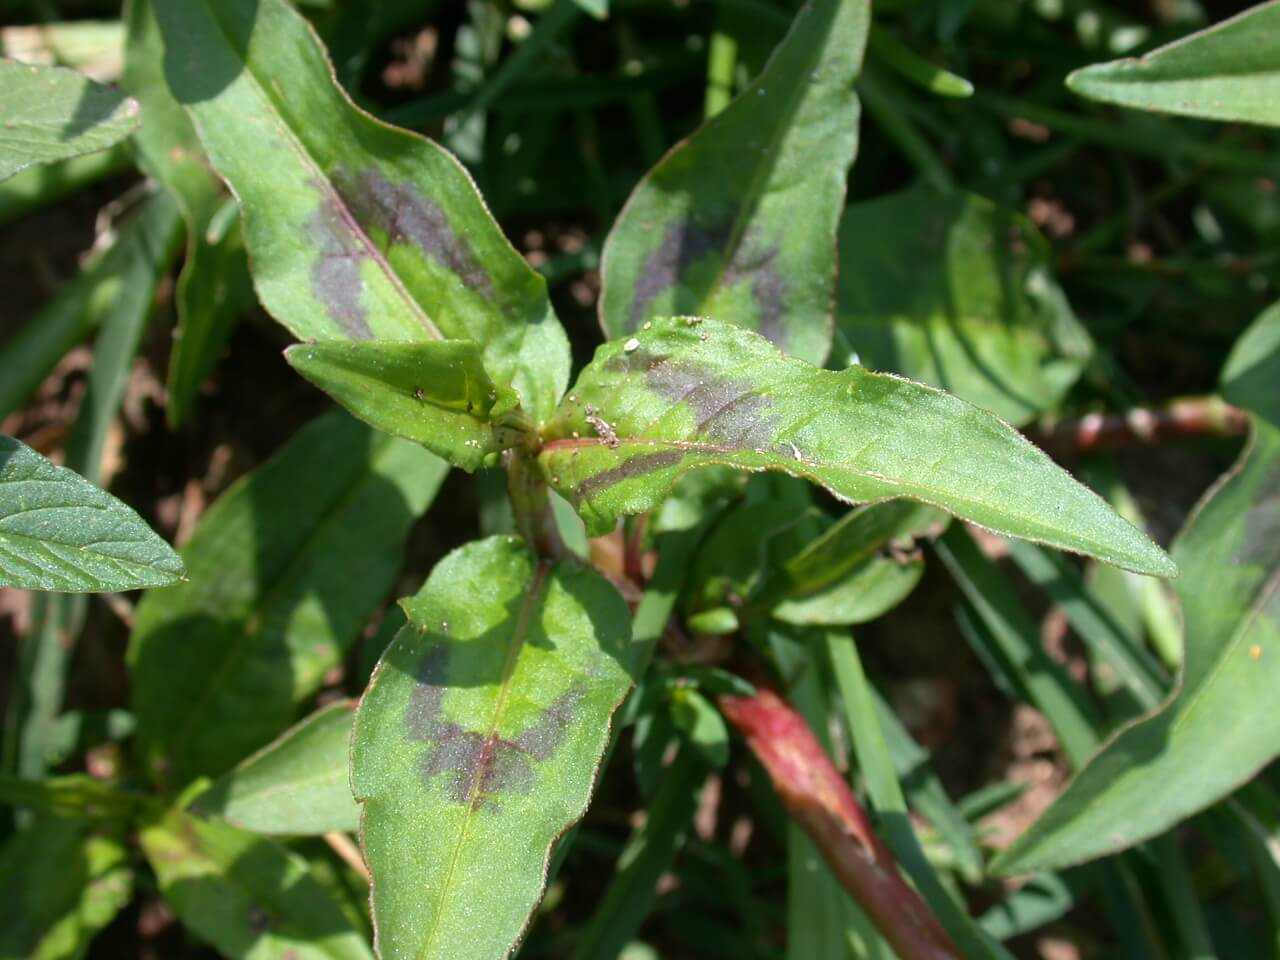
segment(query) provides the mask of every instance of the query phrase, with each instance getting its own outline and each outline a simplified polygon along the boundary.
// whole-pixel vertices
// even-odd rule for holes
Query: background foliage
[[[1280,732],[1271,705],[1280,655],[1280,320],[1278,297],[1280,4],[1210,2],[743,0],[388,0],[129,0],[11,0],[0,17],[0,265],[8,297],[0,344],[0,695],[0,956],[372,957],[381,956],[520,957],[1270,957],[1280,951]]]

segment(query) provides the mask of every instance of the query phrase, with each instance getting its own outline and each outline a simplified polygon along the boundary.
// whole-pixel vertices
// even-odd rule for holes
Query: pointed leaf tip
[[[539,464],[549,483],[574,504],[592,532],[608,530],[620,516],[654,509],[680,475],[717,463],[751,471],[775,470],[810,479],[850,503],[905,498],[931,504],[993,531],[1092,556],[1138,573],[1172,577],[1178,570],[1166,553],[998,417],[938,389],[857,366],[830,372],[786,356],[763,337],[719,320],[673,317],[653,322],[625,342],[615,341],[601,347],[549,425]]]

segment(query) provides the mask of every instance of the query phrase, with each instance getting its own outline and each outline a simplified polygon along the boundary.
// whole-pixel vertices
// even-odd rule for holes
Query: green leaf
[[[326,705],[281,735],[277,739],[230,770],[194,801],[191,810],[204,817],[216,816],[241,829],[263,834],[316,835],[334,831],[355,832],[359,826],[359,811],[348,782],[349,748],[354,702],[342,701]]]
[[[610,718],[631,685],[641,645],[631,643],[627,606],[607,580],[575,563],[539,564],[521,539],[495,536],[455,550],[436,567],[420,592],[403,604],[410,620],[385,654],[358,709],[352,752],[352,788],[364,806],[363,843],[373,878],[373,907],[381,956],[461,959],[506,957],[524,929],[543,888],[551,845],[584,811],[609,736]]]
[[[4,119],[0,126],[0,182],[35,164],[46,164],[106,149],[130,134],[139,125],[140,111],[135,101],[74,71],[56,67],[40,67],[0,60],[0,114]]]
[[[0,958],[7,960],[74,960],[85,955],[95,933],[107,926],[130,900],[133,887],[133,874],[122,838],[78,818],[40,817],[22,832],[11,837],[0,853]]]
[[[677,318],[655,323],[629,340],[603,345],[548,428],[539,463],[550,483],[580,511],[592,536],[609,531],[620,515],[652,510],[682,473],[711,464],[786,472],[820,484],[845,501],[904,498],[926,502],[1000,532],[1091,555],[1137,572],[1171,576],[1177,569],[1162,551],[998,418],[934,388],[855,367],[834,373],[786,356],[762,337],[718,321]]]
[[[224,190],[210,168],[191,121],[170,92],[164,76],[164,44],[149,0],[130,0],[126,4],[127,37],[124,84],[143,107],[143,124],[134,137],[141,168],[165,187],[177,201],[187,228],[186,256],[175,294],[178,323],[168,370],[166,417],[174,429],[183,421],[205,376],[213,368],[241,310],[252,303],[253,295],[238,229],[219,237],[212,236],[210,227],[224,200]]]
[[[1067,86],[1077,94],[1095,100],[1145,110],[1228,121],[1240,121],[1280,126],[1280,4],[1273,0],[1138,58],[1129,58],[1084,67],[1067,76]]]
[[[140,796],[85,774],[71,774],[33,779],[0,774],[0,802],[31,810],[37,813],[59,816],[80,816],[103,819],[127,818],[141,800]]]
[[[1234,349],[1226,370],[1228,397],[1254,409],[1251,438],[1242,456],[1195,511],[1173,550],[1185,573],[1177,585],[1184,619],[1184,669],[1176,692],[1160,710],[1126,727],[1092,757],[1057,801],[992,866],[1006,874],[1055,867],[1108,855],[1159,833],[1228,794],[1276,757],[1280,743],[1280,717],[1271,707],[1280,679],[1280,446],[1280,421],[1275,420],[1274,384],[1280,381],[1280,358],[1274,328],[1280,314],[1274,308],[1261,316]]]
[[[86,386],[64,450],[64,466],[93,483],[99,482],[106,439],[116,420],[137,352],[152,311],[156,290],[173,257],[178,239],[178,213],[171,199],[162,193],[147,198],[129,229],[128,241],[121,240],[129,257],[120,263],[125,272],[106,285],[113,295],[109,301],[90,300],[86,312],[100,324]],[[66,638],[80,636],[90,603],[85,595],[40,595],[34,598],[31,613],[31,628],[21,646],[15,673],[14,696],[10,704],[11,732],[17,745],[17,770],[29,778],[44,774],[55,726],[63,707],[65,681],[73,651]],[[35,336],[41,340],[51,331],[37,329]],[[45,344],[58,340],[56,333]]]
[[[830,349],[836,232],[848,171],[857,149],[859,104],[851,86],[860,69],[868,29],[870,4],[864,0],[809,0],[760,76],[734,101],[670,153],[638,185],[614,225],[605,246],[600,314],[606,337],[623,337],[656,317],[679,313],[711,314],[759,332],[795,356],[820,364]]]
[[[858,508],[849,512],[822,535],[774,569],[751,601],[752,606],[768,606],[776,618],[797,625],[831,625],[863,623],[881,616],[908,595],[923,575],[923,558],[917,550],[885,556],[885,548],[904,541],[909,548],[914,536],[944,529],[949,518],[941,510],[908,501],[897,501]]]
[[[913,810],[924,818],[950,848],[957,872],[965,882],[976,885],[981,882],[984,866],[976,832],[957,805],[953,803],[932,766],[929,754],[916,742],[885,700],[872,688],[879,725],[903,789]]]
[[[533,420],[544,419],[563,391],[569,372],[569,345],[547,298],[546,284],[500,233],[464,168],[443,148],[414,134],[382,124],[355,107],[335,82],[324,50],[305,20],[284,0],[157,0],[155,7],[165,40],[167,77],[174,95],[188,109],[213,164],[241,200],[247,244],[259,296],[267,310],[299,338],[421,340],[455,338],[483,343],[488,367],[499,382],[513,385]]]
[[[699,752],[712,768],[724,768],[729,761],[729,734],[724,719],[711,703],[694,688],[681,686],[672,691],[671,714],[675,726],[685,733],[691,746]]]
[[[218,775],[272,739],[291,722],[300,703],[318,689],[326,672],[338,663],[394,581],[408,529],[433,498],[446,472],[445,465],[415,444],[376,433],[340,412],[319,418],[298,433],[273,459],[233,485],[204,515],[183,552],[191,581],[176,588],[148,593],[139,605],[128,656],[133,672],[133,708],[139,723],[139,749],[152,775],[172,785],[183,785],[197,775]]]
[[[927,60],[902,43],[893,32],[882,27],[873,26],[869,36],[869,48],[874,57],[921,88],[943,97],[966,98],[973,95],[974,89],[971,82]]]
[[[1054,408],[1079,376],[1092,351],[1092,343],[1050,275],[1050,249],[1027,219],[974,194],[938,192],[920,187],[849,207],[840,226],[838,326],[864,366],[890,371],[943,388],[1018,425]]]
[[[288,957],[292,960],[372,960],[373,954],[362,935],[343,917],[340,905],[309,872],[305,860],[274,841],[221,824],[204,822],[175,808],[142,829],[139,838],[165,899],[186,927],[227,957],[254,960]]]
[[[176,553],[129,507],[69,469],[59,467],[14,438],[0,435],[0,586],[64,592],[108,592],[171,584],[185,575],[184,565]]]
[[[296,345],[286,350],[286,358],[295,369],[362,420],[386,432],[415,441],[456,466],[472,472],[502,450],[518,442],[524,419],[515,414],[516,398],[508,388],[495,385],[484,367],[481,346],[468,341],[424,342],[332,341]]]
[[[787,822],[785,832],[787,847],[787,960],[847,960],[851,957],[884,960],[897,957],[870,919],[837,880],[819,851],[798,823]],[[787,691],[788,700],[801,712],[825,750],[829,750],[831,707],[823,684],[820,663],[815,655],[816,643],[793,643],[805,634],[782,627],[783,632],[773,632],[770,643],[780,674],[796,678]]]
[[[1277,387],[1277,380],[1280,376],[1280,302],[1264,311],[1234,344],[1222,372],[1222,392],[1224,399],[1280,426],[1280,391]]]

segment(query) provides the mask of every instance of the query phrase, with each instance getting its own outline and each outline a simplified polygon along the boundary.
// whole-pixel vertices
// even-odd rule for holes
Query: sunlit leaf
[[[354,832],[359,826],[359,809],[351,793],[348,774],[350,741],[354,702],[340,701],[323,707],[281,735],[275,741],[237,765],[198,797],[191,809],[203,816],[215,816],[241,829],[263,834],[310,835],[336,831]]]
[[[757,331],[796,356],[821,364],[830,348],[835,262],[835,239],[847,174],[857,148],[859,108],[852,86],[860,68],[867,34],[870,4],[865,0],[811,0],[797,15],[792,28],[762,72],[736,100],[668,154],[639,184],[612,228],[604,252],[600,317],[607,337],[623,337],[653,318],[678,313],[709,314]]]
[[[50,163],[106,149],[130,134],[139,124],[140,112],[137,102],[74,71],[58,67],[41,67],[0,60],[0,148],[0,182],[33,165]]]
[[[306,21],[284,0],[154,0],[166,47],[166,74],[174,95],[189,111],[212,162],[240,199],[256,288],[265,308],[301,339],[469,339],[483,344],[490,370],[499,381],[513,385],[533,419],[544,417],[564,389],[570,365],[567,341],[548,300],[544,281],[511,246],[494,222],[466,171],[449,152],[420,136],[378,122],[354,106],[336,83],[324,50]]]
[[[850,502],[905,497],[934,505],[994,530],[1087,554],[1139,572],[1170,576],[1177,570],[1162,551],[997,417],[934,388],[856,367],[833,373],[786,356],[764,338],[723,322],[675,317],[600,348],[548,428],[539,463],[550,483],[577,507],[593,536],[609,531],[620,515],[653,510],[681,473],[714,463],[750,470],[775,470],[810,479]]]
[[[521,935],[543,888],[552,842],[583,814],[609,734],[610,718],[630,686],[642,644],[631,644],[628,609],[615,589],[598,574],[573,562],[539,563],[519,538],[496,537],[462,546],[437,566],[420,592],[403,604],[409,619],[381,661],[359,708],[353,742],[353,789],[363,805],[364,852],[373,876],[373,907],[380,955],[475,960],[505,957]]]
[[[131,508],[70,470],[57,466],[14,438],[0,435],[0,586],[67,592],[117,591],[170,584],[184,576],[184,565],[179,557]]]
[[[1229,121],[1243,121],[1280,127],[1280,2],[1272,0],[1200,32],[1139,57],[1092,65],[1069,74],[1066,85],[1075,93],[1096,100],[1139,109]]]

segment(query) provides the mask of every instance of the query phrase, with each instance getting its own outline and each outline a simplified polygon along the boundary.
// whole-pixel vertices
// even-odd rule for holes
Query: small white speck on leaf
[[[623,351],[629,353],[639,348],[640,342],[638,338],[633,337],[624,344]]]

